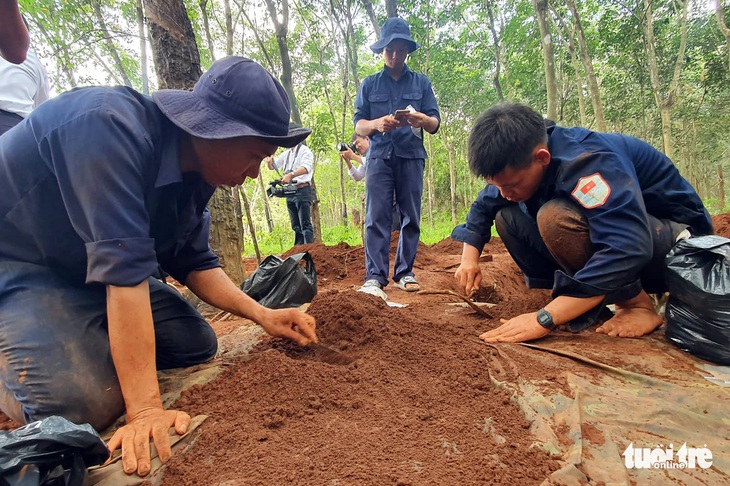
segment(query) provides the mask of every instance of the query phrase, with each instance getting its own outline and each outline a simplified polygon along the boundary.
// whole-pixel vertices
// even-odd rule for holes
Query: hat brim
[[[375,43],[370,46],[371,49],[374,53],[379,54],[383,51],[388,44],[395,40],[402,40],[406,41],[409,45],[409,53],[412,53],[420,47],[413,39],[407,36],[399,34],[394,34],[382,39]]]
[[[311,134],[312,130],[304,127],[289,129],[288,133],[280,135],[260,132],[247,124],[212,109],[205,104],[191,91],[177,90],[161,90],[153,93],[152,98],[163,113],[177,126],[186,132],[197,137],[205,139],[226,139],[245,136],[258,137],[274,145],[289,148],[296,146],[303,141]]]

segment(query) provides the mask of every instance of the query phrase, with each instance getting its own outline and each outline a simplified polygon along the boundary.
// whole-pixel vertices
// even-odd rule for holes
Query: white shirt
[[[28,51],[26,60],[21,64],[13,64],[0,57],[0,109],[17,114],[25,118],[36,106],[50,98],[50,90],[47,72],[34,52]]]
[[[354,181],[358,181],[362,180],[365,176],[366,172],[367,160],[367,155],[362,156],[361,162],[358,167],[352,167],[348,169],[348,173]]]
[[[282,176],[286,173],[296,171],[299,167],[304,167],[308,170],[306,174],[296,176],[294,179],[298,184],[311,182],[313,174],[313,163],[314,159],[313,154],[306,145],[300,144],[297,146],[286,150],[276,158],[273,165],[275,169],[283,171]]]

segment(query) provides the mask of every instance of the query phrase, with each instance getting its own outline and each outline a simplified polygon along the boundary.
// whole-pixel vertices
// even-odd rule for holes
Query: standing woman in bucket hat
[[[366,271],[365,282],[360,291],[388,298],[382,288],[388,284],[389,257],[392,217],[391,199],[381,195],[394,193],[401,217],[400,235],[395,261],[393,279],[397,288],[407,291],[420,290],[413,271],[420,233],[421,198],[423,190],[423,177],[426,154],[423,143],[423,130],[435,134],[440,124],[438,105],[429,79],[426,75],[413,72],[406,64],[407,57],[420,46],[412,39],[408,25],[402,18],[394,17],[387,20],[381,28],[381,39],[370,47],[372,51],[383,56],[384,64],[383,70],[366,78],[360,87],[356,99],[354,120],[356,132],[371,139],[366,182],[365,247],[366,253]]]
[[[316,339],[314,319],[296,310],[267,310],[248,297],[226,276],[208,242],[210,218],[206,206],[217,185],[233,186],[258,175],[261,160],[281,146],[290,148],[305,139],[311,131],[303,128],[289,130],[290,104],[282,86],[256,62],[240,57],[228,57],[215,62],[190,91],[162,90],[149,97],[126,87],[90,87],[67,92],[45,103],[0,139],[0,387],[0,409],[17,422],[24,423],[56,415],[103,430],[126,411],[126,425],[117,430],[109,444],[111,451],[121,448],[125,472],[146,475],[150,470],[150,438],[154,441],[163,463],[171,457],[168,428],[184,434],[191,420],[187,413],[163,409],[156,370],[189,366],[213,359],[218,348],[214,331],[197,311],[172,288],[153,278],[159,266],[209,304],[259,323],[271,335],[285,337],[304,345]]]

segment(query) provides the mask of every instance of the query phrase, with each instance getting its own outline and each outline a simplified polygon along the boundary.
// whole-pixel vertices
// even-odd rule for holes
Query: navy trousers
[[[496,229],[512,257],[523,273],[528,287],[549,289],[553,287],[554,272],[559,269],[572,276],[585,265],[595,251],[590,240],[588,223],[582,209],[576,204],[564,199],[554,199],[542,206],[538,212],[537,221],[528,216],[516,205],[509,206],[499,211],[495,220]],[[653,259],[640,273],[642,288],[649,293],[660,293],[667,290],[663,278],[664,258],[674,244],[676,238],[687,226],[668,220],[660,220],[648,214],[649,223],[652,228]],[[609,296],[607,303],[616,301]]]
[[[314,242],[314,229],[311,220],[312,190],[311,186],[298,190],[296,195],[286,198],[286,202],[292,229],[295,234],[295,240],[294,245],[300,245]]]
[[[0,110],[0,136],[6,132],[16,125],[23,121],[23,117],[14,113],[3,110]]]
[[[0,408],[16,422],[25,423],[58,414],[76,423],[89,423],[97,430],[103,430],[125,412],[125,407],[110,350],[106,313],[106,291],[104,286],[73,285],[46,267],[25,263],[0,261]],[[197,310],[174,289],[151,277],[149,282],[156,343],[157,369],[164,369],[189,366],[209,361],[217,352],[217,339],[213,330]]]
[[[395,199],[401,218],[400,233],[393,273],[393,280],[397,281],[405,276],[414,275],[412,270],[416,255],[420,236],[421,201],[423,190],[424,159],[406,159],[395,157],[390,159],[368,158],[366,182],[365,248],[366,260],[366,271],[365,280],[374,279],[384,286],[388,283],[390,242],[393,217],[393,202],[391,194],[395,194]]]

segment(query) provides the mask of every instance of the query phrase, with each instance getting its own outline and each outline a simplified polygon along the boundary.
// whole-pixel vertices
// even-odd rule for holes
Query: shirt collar
[[[159,151],[160,165],[155,183],[156,188],[168,185],[182,182],[183,179],[179,161],[179,143],[181,134],[180,129],[173,125],[170,121],[166,119],[161,131],[161,146]]]
[[[404,66],[403,72],[401,76],[398,81],[402,80],[403,79],[408,75],[413,72],[408,66],[406,63]],[[388,69],[384,64],[382,69],[381,74],[388,77],[392,79],[390,76]]]

